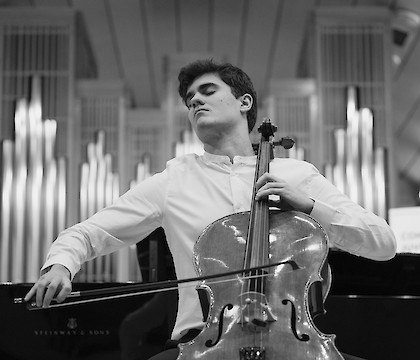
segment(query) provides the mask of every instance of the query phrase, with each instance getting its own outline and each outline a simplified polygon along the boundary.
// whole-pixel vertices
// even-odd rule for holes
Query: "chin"
[[[203,131],[207,131],[210,129],[211,129],[217,125],[215,122],[209,119],[201,119],[201,118],[197,120],[195,128],[197,134]]]

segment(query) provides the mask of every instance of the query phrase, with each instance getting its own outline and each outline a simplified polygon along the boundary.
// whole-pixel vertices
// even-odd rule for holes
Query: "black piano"
[[[44,310],[28,311],[24,305],[13,304],[14,298],[21,297],[28,291],[30,284],[4,284],[0,286],[1,319],[0,342],[0,359],[13,360],[102,359],[143,360],[160,351],[170,333],[175,317],[177,292],[165,292],[155,295],[132,296],[122,299]],[[333,284],[325,304],[326,314],[315,317],[316,326],[323,332],[336,334],[336,345],[341,351],[371,360],[407,360],[420,358],[415,341],[420,332],[420,257],[412,255],[397,255],[392,261],[376,262],[332,250],[328,256],[333,275]],[[76,284],[74,290],[120,285],[116,284]]]

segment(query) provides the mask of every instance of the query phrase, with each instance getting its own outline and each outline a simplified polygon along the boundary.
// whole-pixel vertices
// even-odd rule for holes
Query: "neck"
[[[252,144],[248,136],[246,139],[242,139],[237,138],[233,139],[224,139],[216,143],[208,144],[204,144],[204,148],[206,152],[217,155],[224,155],[229,157],[232,163],[235,156],[251,156],[255,155],[254,151],[252,147]]]

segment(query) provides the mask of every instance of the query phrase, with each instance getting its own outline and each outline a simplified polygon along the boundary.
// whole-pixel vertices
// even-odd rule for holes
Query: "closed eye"
[[[216,92],[217,90],[217,84],[211,83],[212,82],[208,83],[205,83],[200,85],[197,90],[198,93],[205,96],[210,96]],[[191,107],[191,100],[195,97],[196,93],[190,92],[188,92],[185,101],[185,103],[188,109],[192,108]]]
[[[217,91],[215,90],[211,90],[209,91],[208,91],[204,94],[208,96],[209,96],[215,93]]]

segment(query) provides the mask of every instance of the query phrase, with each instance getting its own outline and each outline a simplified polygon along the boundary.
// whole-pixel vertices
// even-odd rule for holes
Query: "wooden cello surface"
[[[203,330],[193,341],[179,345],[180,353],[178,360],[190,359],[218,360],[305,360],[309,359],[326,360],[338,360],[343,359],[334,344],[334,336],[321,333],[315,326],[311,317],[308,294],[311,285],[322,280],[320,275],[328,253],[327,236],[319,224],[310,216],[298,211],[269,211],[268,199],[255,200],[256,182],[268,169],[272,153],[272,145],[270,141],[276,128],[268,121],[263,122],[259,130],[262,134],[257,160],[251,211],[233,214],[220,219],[208,226],[200,236],[194,247],[194,259],[197,272],[199,276],[225,273],[230,271],[243,269],[244,273],[230,277],[222,277],[216,282],[208,283],[204,280],[198,288],[207,290],[210,306],[206,324]]]
[[[220,282],[209,285],[204,281],[200,287],[207,290],[210,298],[210,310],[205,329],[192,342],[182,345],[179,359],[204,359],[208,360],[259,359],[273,360],[284,359],[296,360],[305,359],[343,359],[334,345],[334,335],[323,335],[314,325],[310,315],[307,295],[310,284],[321,279],[319,274],[327,253],[327,242],[325,233],[314,220],[307,215],[296,211],[283,212],[278,211],[270,213],[270,261],[274,263],[292,260],[300,267],[294,271],[289,264],[275,266],[269,269],[264,292],[276,320],[269,322],[262,326],[257,326],[252,323],[241,324],[244,304],[241,300],[243,289],[243,280],[240,276],[227,282]],[[195,248],[195,263],[200,274],[224,272],[231,270],[241,269],[243,262],[249,213],[245,212],[231,215],[217,221],[207,228],[200,237]]]

